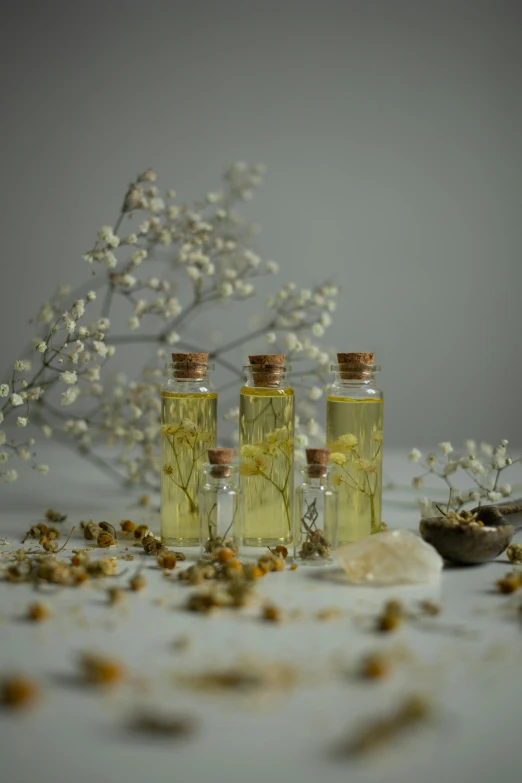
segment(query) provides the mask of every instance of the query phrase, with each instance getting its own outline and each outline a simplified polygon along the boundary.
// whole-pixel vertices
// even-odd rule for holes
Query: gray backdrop
[[[86,271],[80,259],[100,225],[113,221],[128,180],[147,165],[159,170],[163,186],[174,186],[183,197],[192,198],[216,187],[222,167],[231,160],[265,161],[268,179],[248,211],[263,227],[258,246],[262,256],[280,261],[283,278],[308,286],[329,274],[344,290],[328,341],[344,349],[375,350],[385,369],[381,381],[387,393],[386,442],[399,445],[427,444],[443,439],[508,437],[522,443],[519,411],[521,314],[520,203],[522,177],[520,76],[522,3],[516,2],[404,2],[400,0],[342,0],[238,2],[205,0],[55,2],[4,2],[0,46],[2,93],[1,153],[2,275],[0,324],[4,370],[34,330],[26,321],[57,282],[79,282]],[[132,372],[135,354],[122,351],[119,361]],[[218,328],[230,326],[224,313]]]

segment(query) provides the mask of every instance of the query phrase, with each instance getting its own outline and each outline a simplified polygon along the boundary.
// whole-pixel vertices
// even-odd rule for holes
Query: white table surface
[[[177,580],[167,581],[147,558],[144,573],[149,584],[145,592],[128,595],[124,608],[109,607],[100,581],[76,589],[47,587],[45,599],[53,608],[53,618],[37,626],[23,620],[24,609],[37,596],[29,586],[0,583],[0,654],[2,674],[16,671],[35,677],[42,686],[42,698],[34,708],[21,714],[0,710],[1,779],[4,783],[122,781],[168,780],[175,781],[306,781],[469,782],[519,781],[522,704],[522,628],[514,609],[522,600],[494,592],[494,581],[509,569],[504,556],[483,567],[445,569],[439,585],[383,589],[356,587],[317,577],[314,568],[270,574],[257,584],[261,598],[251,609],[200,616],[182,610],[189,589]],[[74,454],[48,446],[53,470],[46,478],[30,472],[27,480],[0,489],[0,536],[14,542],[52,506],[69,514],[64,530],[84,519],[140,519],[133,493],[124,492]],[[207,668],[232,665],[244,657],[295,665],[300,680],[294,689],[262,695],[196,692],[173,680]],[[425,693],[433,708],[433,718],[380,751],[359,759],[339,760],[334,749],[365,720],[391,710],[410,694]],[[119,657],[139,680],[106,693],[80,687],[75,681],[78,653],[95,650]],[[144,705],[195,718],[199,731],[184,742],[138,736],[127,731],[128,719]],[[371,629],[371,620],[387,598],[398,597],[413,608],[426,596],[441,603],[444,613],[427,628],[411,622],[384,638]],[[386,681],[364,682],[352,675],[362,654],[380,649],[405,657]],[[384,517],[390,526],[415,529],[419,518],[410,493],[398,490],[385,492]],[[258,620],[260,604],[268,597],[286,611],[299,608],[302,615],[275,626]],[[385,471],[400,484],[407,484],[415,472],[401,453],[385,453]],[[316,610],[336,606],[342,615],[324,623],[315,619]],[[109,584],[125,583],[141,560],[121,564],[128,574]],[[174,641],[184,634],[191,639],[186,651],[175,650]],[[83,543],[75,536],[68,549]],[[158,531],[156,516],[151,525]]]

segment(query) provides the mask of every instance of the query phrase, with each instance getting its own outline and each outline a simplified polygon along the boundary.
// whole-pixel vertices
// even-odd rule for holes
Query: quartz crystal
[[[356,542],[344,545],[334,552],[334,556],[346,572],[351,582],[358,584],[388,585],[429,582],[439,577],[443,566],[443,560],[433,547],[409,530],[398,529],[374,534]]]

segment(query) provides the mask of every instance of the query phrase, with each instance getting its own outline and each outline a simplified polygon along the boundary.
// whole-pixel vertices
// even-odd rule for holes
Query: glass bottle
[[[203,466],[204,477],[200,492],[200,528],[201,556],[209,556],[217,549],[225,547],[231,549],[236,556],[239,551],[239,545],[241,540],[240,491],[238,480],[238,466],[232,464],[233,448],[209,448],[208,453],[209,462]]]
[[[284,354],[249,356],[250,364],[245,366],[247,381],[240,393],[239,437],[240,441],[240,483],[242,490],[243,516],[243,542],[245,546],[260,547],[281,545],[291,543],[294,465],[294,392],[285,378],[291,368],[286,364]]]
[[[208,376],[208,371],[213,368],[208,362],[208,353],[172,353],[172,362],[165,366],[169,376],[162,392],[162,413],[161,538],[163,543],[172,546],[197,546],[199,542],[199,491],[202,478],[201,468],[206,459],[207,449],[215,444],[217,425],[217,394]]]
[[[294,559],[302,565],[325,565],[333,562],[332,552],[337,546],[338,508],[337,492],[332,482],[332,466],[327,465],[330,453],[328,449],[313,448],[305,450],[307,462],[302,468],[303,483],[296,489],[294,520]]]
[[[327,393],[327,410],[326,425],[327,445],[331,452],[330,461],[336,466],[333,480],[338,488],[339,498],[339,517],[338,534],[339,544],[356,541],[372,533],[379,532],[381,524],[382,486],[383,392],[375,386],[375,375],[381,368],[374,364],[374,353],[337,353],[338,364],[330,366],[336,376]]]

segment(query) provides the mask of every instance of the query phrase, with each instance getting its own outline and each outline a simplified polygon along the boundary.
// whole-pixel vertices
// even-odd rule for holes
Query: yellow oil
[[[180,394],[168,392],[162,392],[162,464],[161,487],[161,536],[163,543],[172,546],[195,546],[199,544],[199,491],[202,478],[202,464],[207,461],[207,449],[216,444],[217,412],[217,393]]]
[[[244,386],[240,394],[240,475],[243,509],[243,541],[246,546],[272,546],[291,543],[292,519],[294,444],[294,393],[292,388],[274,389]]]
[[[354,399],[346,397],[327,396],[327,422],[326,426],[327,444],[333,454],[333,460],[345,464],[336,464],[334,482],[338,487],[338,544],[356,541],[380,529],[382,500],[382,455],[383,399]]]

